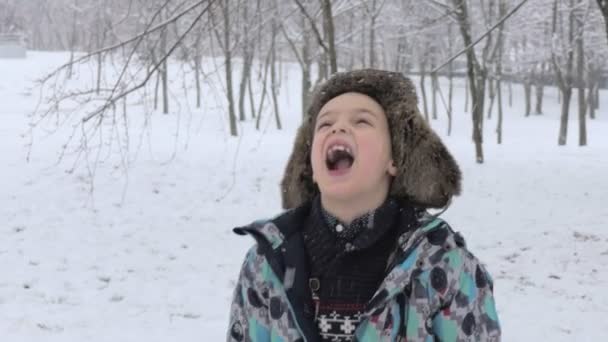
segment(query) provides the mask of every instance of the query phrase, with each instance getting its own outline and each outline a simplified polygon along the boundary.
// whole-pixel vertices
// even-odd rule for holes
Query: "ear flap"
[[[394,151],[399,157],[395,158],[399,162],[398,169],[398,174],[393,181],[391,194],[401,198],[406,193],[407,200],[424,207],[441,208],[448,204],[452,197],[461,193],[461,172],[456,162],[438,137],[430,128],[415,108],[413,115],[405,115],[408,119],[404,124],[402,135],[393,139]]]
[[[313,134],[312,124],[312,120],[309,115],[304,121],[298,130],[295,139],[293,150],[287,164],[281,184],[282,198],[282,205],[284,209],[288,209],[298,207],[314,197],[318,192],[318,187],[314,184],[313,179],[312,168],[310,158]]]

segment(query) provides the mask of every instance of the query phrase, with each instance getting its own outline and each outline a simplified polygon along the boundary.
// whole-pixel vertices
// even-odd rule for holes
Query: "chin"
[[[329,198],[336,200],[347,201],[351,200],[356,197],[358,193],[357,189],[353,189],[353,184],[345,183],[339,184],[332,184],[324,186],[320,191],[324,197]]]

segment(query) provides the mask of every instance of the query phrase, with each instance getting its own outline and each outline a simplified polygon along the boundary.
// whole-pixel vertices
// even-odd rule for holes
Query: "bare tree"
[[[249,6],[251,2],[245,2],[242,6],[242,14],[241,21],[242,25],[241,29],[243,38],[241,43],[243,63],[243,69],[239,86],[239,98],[238,102],[239,114],[239,120],[243,121],[246,117],[245,112],[245,102],[246,88],[250,81],[255,53],[255,38],[249,33],[253,26],[253,23],[260,20],[260,10],[261,0],[256,0],[255,13],[252,17],[249,14]]]
[[[447,110],[448,122],[448,130],[447,134],[451,136],[452,128],[452,124],[453,102],[453,82],[454,74],[453,61],[448,62],[448,83],[449,81],[448,90],[448,106]],[[451,55],[453,54],[453,26],[451,22],[447,26],[448,53]]]
[[[476,157],[477,163],[484,163],[483,146],[483,121],[485,90],[485,84],[487,72],[482,67],[479,62],[476,54],[474,48],[468,48],[466,52],[467,62],[467,70],[470,95],[471,93],[472,107],[473,135],[473,141],[475,145]],[[452,0],[455,8],[454,12],[458,23],[463,40],[464,45],[468,47],[472,46],[471,27],[466,0]]]
[[[584,37],[585,21],[588,13],[589,7],[584,5],[590,3],[585,0],[578,0],[575,12],[576,32],[577,77],[578,98],[579,120],[579,146],[587,146],[586,108],[587,102],[585,95],[586,84],[585,79],[585,69]]]
[[[168,86],[168,66],[167,59],[163,59],[165,60],[161,63],[161,67],[159,73],[162,80],[163,107],[163,113],[168,115],[169,111]],[[161,30],[160,35],[160,52],[161,56],[167,54],[167,44],[168,26]],[[161,22],[164,18],[164,10],[161,9],[159,17],[160,17]]]
[[[278,6],[275,9],[275,15],[272,16],[271,23],[271,40],[270,51],[271,57],[270,61],[271,67],[271,92],[276,124],[278,130],[282,129],[282,126],[280,116],[278,100],[278,94],[280,86],[280,82],[277,73],[276,69],[277,61],[277,54],[276,52],[277,48],[276,43],[279,27],[278,29],[277,16],[279,15]]]
[[[497,143],[502,145],[503,121],[504,117],[503,113],[502,92],[503,64],[503,59],[505,42],[504,31],[504,25],[500,24],[497,42],[498,49],[496,50],[496,90],[498,113],[497,125],[496,129],[497,137]],[[506,0],[499,0],[498,11],[498,16],[502,18],[507,14],[507,5]]]
[[[194,71],[196,91],[196,107],[201,109],[202,101],[202,94],[201,79],[200,79],[202,71],[202,60],[203,56],[202,51],[202,41],[203,29],[199,28],[197,31],[195,40],[194,45],[194,52],[193,56],[194,62]]]
[[[230,129],[230,133],[233,137],[237,135],[236,117],[233,90],[233,75],[232,64],[233,60],[232,56],[235,45],[236,45],[231,37],[231,30],[232,30],[230,18],[231,8],[231,0],[222,0],[218,1],[221,12],[223,25],[221,30],[215,25],[212,26],[224,55],[224,65],[226,84],[226,94],[228,105],[228,113]],[[212,10],[211,15],[212,21],[216,21]]]
[[[503,114],[502,91],[502,76],[503,78],[502,68],[504,49],[504,36],[499,39],[499,46],[497,63],[496,70],[497,77],[496,84],[496,88],[498,105],[498,115],[496,132],[497,134],[497,143],[502,145],[503,124],[503,120],[504,116]],[[499,7],[499,12],[501,17],[506,14],[506,4],[505,0],[500,0]],[[502,32],[498,35],[502,36]]]
[[[332,12],[332,4],[331,0],[320,0],[322,9],[323,19],[324,37],[328,44],[327,52],[332,74],[336,73],[338,71],[337,62],[337,54],[336,50],[335,39],[334,18]]]
[[[563,11],[560,11],[559,1],[555,0],[553,4],[552,17],[552,30],[554,37],[554,46],[552,50],[552,60],[554,71],[556,75],[562,99],[561,108],[561,115],[558,139],[558,145],[565,145],[567,141],[568,125],[569,109],[573,85],[574,44],[575,36],[575,21],[574,14],[572,10],[567,11],[567,22],[566,33],[567,37],[564,37],[563,27],[558,23],[563,21]],[[574,0],[569,0],[569,6],[571,10],[574,6]],[[561,43],[561,49],[556,46]]]
[[[535,77],[536,83],[535,85],[536,93],[535,114],[540,116],[543,112],[543,105],[544,87],[546,80],[546,75],[547,63],[543,61],[537,65],[538,70]]]

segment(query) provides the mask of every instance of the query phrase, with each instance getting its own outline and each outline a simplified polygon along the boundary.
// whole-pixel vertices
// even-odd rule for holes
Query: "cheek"
[[[372,136],[368,136],[362,137],[360,147],[361,154],[365,158],[367,162],[374,163],[371,165],[379,165],[380,167],[384,167],[384,163],[391,159],[390,147],[390,143],[389,145],[382,136],[374,135]]]
[[[319,166],[322,161],[323,163],[322,152],[322,147],[320,142],[322,139],[315,135],[313,138],[311,149],[311,155],[310,157],[313,170]]]

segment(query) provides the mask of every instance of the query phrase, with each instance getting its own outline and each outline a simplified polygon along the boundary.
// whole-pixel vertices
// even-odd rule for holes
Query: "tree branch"
[[[294,0],[300,9],[304,16],[308,19],[311,24],[311,27],[317,39],[318,43],[326,53],[329,53],[329,48],[326,46],[324,41],[320,33],[317,28],[314,20],[308,13],[305,8],[302,4],[300,0]]]
[[[198,22],[209,9],[214,0],[209,0],[207,5],[198,15],[193,21],[186,31],[182,34],[171,48],[154,66],[148,73],[145,79],[137,85],[129,89],[114,97],[111,97],[107,99],[105,104],[99,109],[83,118],[82,121],[86,122],[98,115],[100,115],[117,101],[125,97],[131,93],[145,86],[151,77],[169,57],[196,25]]]
[[[200,0],[186,9],[163,22],[149,29],[146,29],[141,33],[125,41],[94,51],[65,64],[59,67],[42,79],[42,83],[54,76],[61,70],[72,65],[83,61],[96,55],[117,49],[157,31],[178,20],[185,15],[191,12],[195,8],[208,1],[212,2],[215,0]],[[157,13],[158,13],[172,0],[165,0],[165,2],[161,8]]]
[[[439,70],[454,60],[459,56],[475,46],[488,35],[497,28],[504,22],[521,8],[528,0],[522,0],[519,4],[512,9],[509,13],[500,19],[497,23],[478,38],[468,46],[463,49],[451,57],[445,62],[440,65],[431,71],[431,74],[435,74]]]

